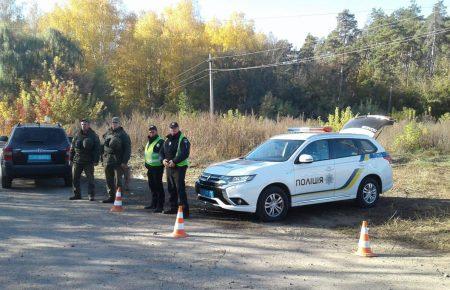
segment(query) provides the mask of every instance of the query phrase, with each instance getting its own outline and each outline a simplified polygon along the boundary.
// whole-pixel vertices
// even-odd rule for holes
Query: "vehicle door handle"
[[[327,171],[333,171],[334,168],[330,166],[325,169]]]

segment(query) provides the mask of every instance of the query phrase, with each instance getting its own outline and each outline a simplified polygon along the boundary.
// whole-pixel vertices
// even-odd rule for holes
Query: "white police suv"
[[[274,221],[284,219],[290,207],[353,199],[362,207],[371,207],[375,205],[381,193],[387,191],[393,186],[393,182],[390,156],[374,138],[384,126],[393,124],[393,119],[384,116],[368,115],[357,117],[349,121],[339,133],[332,133],[330,128],[290,128],[288,134],[274,136],[243,157],[215,164],[206,168],[196,183],[196,191],[200,200],[228,210],[257,213],[263,221]]]

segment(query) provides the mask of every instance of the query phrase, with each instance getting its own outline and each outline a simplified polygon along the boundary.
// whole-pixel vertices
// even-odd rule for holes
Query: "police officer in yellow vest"
[[[166,214],[176,214],[178,205],[183,205],[184,218],[189,218],[189,208],[185,186],[185,176],[189,164],[188,160],[190,151],[190,144],[188,140],[179,129],[179,125],[175,122],[172,122],[169,126],[170,130],[170,134],[166,136],[166,140],[160,153],[160,160],[166,168],[167,181],[169,194],[170,194],[170,209],[163,212]],[[178,204],[178,197],[180,201]]]
[[[149,188],[152,194],[152,200],[150,205],[143,208],[148,209],[153,209],[154,212],[161,213],[164,205],[165,197],[162,179],[164,170],[163,164],[159,158],[159,154],[164,143],[164,141],[158,134],[157,127],[153,125],[149,126],[148,141],[145,147],[145,166],[148,170],[147,172]]]

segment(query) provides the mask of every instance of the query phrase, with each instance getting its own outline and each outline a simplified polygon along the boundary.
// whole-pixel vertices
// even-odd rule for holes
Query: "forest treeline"
[[[14,0],[0,0],[0,118],[9,122],[42,120],[46,115],[66,124],[84,115],[94,118],[110,113],[153,112],[184,112],[205,111],[209,109],[208,55],[212,54],[215,102],[217,112],[236,109],[243,113],[252,113],[271,118],[279,116],[310,117],[326,116],[337,108],[352,107],[353,111],[361,113],[385,113],[408,108],[436,117],[450,111],[450,20],[442,1],[436,2],[430,15],[423,15],[419,6],[412,2],[410,6],[387,13],[380,9],[373,9],[368,22],[360,29],[355,16],[349,9],[337,14],[335,30],[322,39],[309,34],[299,49],[287,41],[258,32],[252,20],[241,13],[233,13],[228,20],[203,20],[195,1],[184,0],[158,14],[153,12],[131,13],[126,11],[121,3],[113,0],[71,0],[47,13],[37,13],[37,4],[26,11]],[[245,67],[257,67],[252,69],[228,70]],[[297,27],[285,27],[293,31]]]

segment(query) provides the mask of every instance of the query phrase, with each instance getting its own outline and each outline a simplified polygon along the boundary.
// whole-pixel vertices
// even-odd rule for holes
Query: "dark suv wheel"
[[[2,172],[1,178],[1,182],[2,188],[7,189],[11,188],[12,186],[12,178],[11,178],[6,175],[5,176]]]
[[[371,177],[367,177],[362,180],[358,190],[357,196],[356,200],[360,207],[365,208],[369,208],[374,206],[377,202],[379,198],[379,195],[381,191],[379,183],[375,178]]]
[[[286,217],[289,207],[289,203],[286,194],[283,189],[277,186],[270,186],[262,191],[258,200],[257,209],[257,214],[262,221],[267,222],[278,221],[283,219]]]

